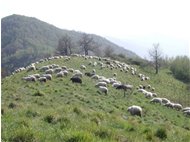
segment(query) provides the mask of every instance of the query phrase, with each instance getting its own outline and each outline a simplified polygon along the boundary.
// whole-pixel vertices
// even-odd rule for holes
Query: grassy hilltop
[[[113,73],[117,73],[117,80],[126,83],[132,84],[134,87],[133,93],[128,93],[124,98],[123,91],[117,90],[110,85],[107,86],[109,90],[108,95],[101,94],[95,86],[96,81],[86,76],[82,77],[83,84],[74,84],[70,81],[71,73],[66,77],[58,78],[53,73],[53,79],[45,83],[35,82],[27,82],[21,79],[21,78],[30,74],[38,73],[43,74],[38,70],[28,72],[26,71],[22,71],[6,78],[2,79],[2,103],[1,105],[3,113],[1,117],[1,129],[2,141],[11,141],[16,142],[20,141],[31,142],[31,141],[40,142],[44,141],[47,142],[57,141],[74,142],[141,142],[150,141],[157,142],[161,141],[174,142],[190,142],[190,118],[186,117],[181,111],[167,108],[158,104],[151,104],[149,99],[145,98],[143,94],[136,91],[136,87],[141,84],[146,85],[150,84],[155,88],[155,92],[158,93],[158,97],[165,97],[171,100],[171,101],[180,103],[184,106],[190,106],[190,101],[188,100],[190,96],[185,84],[174,79],[168,70],[161,70],[159,75],[155,75],[142,70],[137,66],[133,66],[137,69],[137,73],[143,73],[150,77],[150,80],[141,82],[137,75],[133,76],[130,72],[126,73],[116,69],[111,70],[108,68],[100,69],[100,66],[93,67],[88,65],[89,61],[100,62],[95,59],[90,59],[86,60],[81,57],[71,57],[70,61],[66,61],[65,58],[55,59],[37,64],[36,67],[38,68],[44,65],[55,64],[62,66],[67,66],[68,68],[79,69],[83,63],[87,68],[85,72],[90,72],[95,68],[97,74],[107,77],[113,77]],[[140,105],[143,109],[143,117],[131,116],[127,109],[130,105]]]

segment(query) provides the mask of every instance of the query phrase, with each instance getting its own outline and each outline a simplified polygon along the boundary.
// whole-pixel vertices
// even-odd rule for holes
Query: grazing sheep
[[[181,110],[184,111],[190,110],[190,107],[186,107]]]
[[[67,76],[68,75],[68,71],[66,70],[64,70],[62,71],[65,76]]]
[[[62,68],[60,67],[56,68],[54,70],[55,73],[58,73],[62,71]]]
[[[105,83],[110,84],[110,80],[103,77],[104,78],[100,78],[99,81],[102,82],[107,82]]]
[[[45,77],[40,77],[38,80],[41,82],[46,82],[47,80],[47,78]]]
[[[80,72],[76,73],[72,76],[74,77],[78,77],[82,78],[82,75],[84,75]]]
[[[69,68],[68,71],[70,72],[74,72],[74,69],[73,68]]]
[[[105,82],[99,82],[94,86],[97,87],[102,86],[106,87],[107,85],[107,83]]]
[[[172,108],[174,108],[174,103],[169,102],[165,104],[164,105],[164,106]]]
[[[67,67],[65,66],[60,67],[64,70],[67,70]]]
[[[96,74],[93,73],[87,72],[84,74],[89,77],[91,77]]]
[[[187,110],[183,112],[186,116],[190,116],[190,110]]]
[[[71,83],[80,83],[81,85],[82,81],[81,78],[77,77],[73,77],[69,79],[73,82]]]
[[[30,76],[24,77],[21,79],[28,81],[34,81],[35,82],[36,81],[36,77],[32,75]]]
[[[36,67],[33,65],[32,65],[28,67],[27,72],[34,70],[36,70]]]
[[[32,76],[37,77],[35,78],[40,78],[40,74],[32,74]]]
[[[115,73],[112,75],[116,77],[117,75],[117,73]]]
[[[120,83],[116,82],[112,84],[113,85],[111,86],[116,88],[121,85]]]
[[[145,95],[146,98],[152,98],[153,96],[154,95],[150,92],[146,92]]]
[[[136,106],[135,105],[128,107],[127,112],[128,110],[131,114],[132,115],[136,115],[141,117],[142,115],[142,108],[140,106]]]
[[[94,69],[93,68],[92,73],[96,74],[96,70]]]
[[[148,85],[147,88],[150,89],[151,87],[151,85]]]
[[[49,69],[44,72],[47,74],[53,74],[53,69]]]
[[[154,98],[149,102],[153,103],[157,103],[162,104],[162,99],[160,98]]]
[[[97,79],[95,80],[99,79],[99,75],[95,75],[97,74],[94,75],[90,78],[95,79]]]
[[[155,91],[155,88],[153,87],[150,89],[153,91]]]
[[[107,95],[108,93],[108,88],[103,86],[99,86],[99,90]]]
[[[85,71],[86,67],[85,65],[81,65],[80,67],[83,71],[84,69]]]
[[[62,71],[58,73],[57,72],[56,77],[63,77],[64,75],[64,73]]]
[[[183,108],[181,104],[177,103],[174,103],[174,104],[173,108],[177,110],[181,110]]]
[[[42,66],[39,70],[41,71],[45,71],[49,69],[49,66]]]
[[[46,77],[47,80],[52,80],[52,75],[50,74],[43,74],[42,77]]]
[[[157,97],[157,93],[152,93],[153,98],[154,97]]]
[[[162,103],[165,104],[170,102],[171,101],[166,98],[160,98],[162,99]]]

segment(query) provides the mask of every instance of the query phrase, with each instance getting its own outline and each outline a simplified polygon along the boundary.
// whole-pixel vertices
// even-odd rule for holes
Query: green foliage
[[[159,130],[158,128],[155,134],[155,136],[156,136],[163,140],[167,138],[167,134],[165,129],[163,128],[159,128]]]
[[[178,56],[178,58],[177,56],[171,64],[170,70],[171,70],[173,74],[176,78],[185,82],[190,82],[190,59],[186,56]]]

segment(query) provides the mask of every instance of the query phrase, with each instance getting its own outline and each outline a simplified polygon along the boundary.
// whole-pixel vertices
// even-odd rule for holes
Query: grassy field
[[[43,74],[37,70],[35,71],[23,71],[12,76],[4,78],[1,83],[2,91],[1,89],[2,96],[1,109],[3,113],[1,117],[1,138],[3,142],[11,141],[12,142],[52,142],[54,141],[59,142],[143,142],[148,141],[157,142],[161,141],[170,142],[190,142],[190,118],[184,116],[182,112],[167,108],[157,104],[152,104],[140,93],[135,90],[124,98],[123,91],[114,89],[111,85],[107,87],[109,90],[108,95],[101,94],[95,86],[96,81],[86,76],[82,77],[83,84],[74,84],[70,81],[71,73],[66,77],[58,78],[53,73],[53,79],[45,83],[35,82],[27,82],[20,79],[23,77],[35,73]],[[159,97],[166,97],[172,101],[181,103],[184,106],[190,106],[190,93],[187,88],[187,85],[179,81],[175,80],[167,69],[161,70],[158,76],[146,70],[141,70],[137,65],[136,67],[138,73],[143,73],[149,76],[151,80],[141,82],[139,78],[128,73],[122,72],[118,69],[111,70],[108,68],[102,69],[98,66],[94,67],[88,65],[89,61],[98,61],[94,59],[85,60],[83,57],[71,57],[71,60],[67,61],[64,59],[56,59],[38,64],[37,67],[40,67],[44,65],[55,64],[67,66],[69,68],[79,69],[81,64],[87,65],[86,71],[91,71],[95,68],[98,75],[103,75],[106,77],[113,77],[113,73],[117,73],[117,80],[134,85],[134,88],[140,84],[146,85],[151,83]],[[140,105],[143,109],[143,117],[132,116],[127,112],[127,108],[132,105]]]

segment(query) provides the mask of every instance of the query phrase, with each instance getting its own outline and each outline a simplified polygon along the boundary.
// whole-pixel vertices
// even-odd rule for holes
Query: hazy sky
[[[73,30],[80,31],[97,34],[105,37],[109,37],[118,39],[123,42],[118,42],[118,40],[114,40],[119,44],[122,45],[131,50],[135,50],[131,46],[127,46],[128,43],[132,41],[130,45],[136,42],[137,45],[141,44],[142,53],[139,52],[138,54],[144,54],[143,52],[148,50],[146,49],[153,46],[152,45],[153,42],[160,42],[160,46],[162,50],[171,56],[181,54],[185,54],[190,56],[190,45],[189,47],[190,39],[190,0],[1,0],[0,5],[0,18],[13,14],[17,14],[34,17],[63,29]]]

